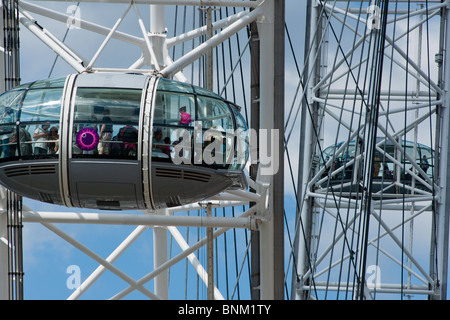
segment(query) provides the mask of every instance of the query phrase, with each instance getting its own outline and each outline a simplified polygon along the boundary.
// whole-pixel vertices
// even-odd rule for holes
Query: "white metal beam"
[[[113,273],[129,284],[136,287],[137,289],[150,298],[159,300],[161,298],[151,292],[146,288],[139,284],[138,284],[130,277],[122,271],[112,264],[98,255],[90,249],[79,242],[63,231],[52,224],[48,223],[42,223],[43,227],[44,226],[75,247],[81,251],[100,264],[104,266]]]
[[[38,25],[34,19],[27,13],[20,9],[19,20],[22,25],[23,25],[51,49],[55,52],[78,72],[83,72],[85,68],[83,64],[83,60],[79,57],[71,50],[65,45],[44,28]]]
[[[167,47],[170,48],[174,46],[185,42],[199,37],[206,34],[207,29],[206,25],[201,27],[176,36],[166,39]],[[218,30],[226,27],[238,20],[250,12],[245,10],[234,15],[229,16],[221,20],[213,22],[212,27],[213,30]]]
[[[138,237],[146,230],[147,230],[147,226],[138,226],[106,259],[106,261],[112,264],[119,258]],[[107,269],[104,265],[100,265],[97,269],[87,277],[85,281],[69,296],[68,300],[75,300],[81,297],[89,288],[93,284],[94,284]]]
[[[213,217],[191,216],[177,216],[155,215],[125,214],[127,213],[98,213],[54,212],[46,212],[24,211],[22,217],[24,222],[55,223],[95,224],[128,225],[166,226],[189,226],[212,227],[246,228],[255,229],[257,226],[256,218],[250,216],[241,218],[235,217]]]
[[[203,55],[210,49],[218,45],[258,18],[262,11],[261,7],[257,7],[252,11],[222,30],[211,38],[198,46],[182,57],[177,60],[171,65],[161,70],[160,72],[163,76],[167,77],[180,71],[190,64],[195,61]]]
[[[187,258],[195,270],[206,286],[208,286],[209,275],[201,264],[197,257],[196,257],[194,253],[190,253]],[[168,229],[180,247],[183,251],[187,251],[189,248],[189,246],[177,228],[173,227],[168,227]],[[224,300],[223,296],[215,285],[213,289],[214,295],[214,299],[219,300]]]
[[[207,237],[205,237],[202,239],[174,257],[173,257],[163,264],[137,281],[135,285],[142,285],[146,283],[151,280],[162,272],[163,272],[168,268],[182,260],[203,246],[205,246],[207,241]],[[113,296],[112,299],[120,299],[126,296],[134,290],[136,289],[136,286],[132,285]],[[247,217],[253,214],[258,210],[258,206],[253,206],[243,213],[238,216],[238,218],[242,218]],[[217,238],[231,228],[225,227],[215,230],[213,234],[213,238]]]
[[[140,4],[171,5],[201,6],[207,6],[230,7],[243,7],[254,8],[260,4],[263,0],[250,1],[228,0],[166,0],[133,0],[134,3],[140,5]],[[114,4],[121,3],[130,3],[130,0],[109,0],[108,3]],[[96,2],[104,3],[104,0],[82,0],[79,2],[83,2],[98,3]],[[45,0],[50,2],[55,1],[61,2],[61,0]],[[67,0],[65,1],[71,1]]]
[[[65,23],[70,20],[68,19],[73,19],[74,23],[80,28],[99,34],[106,36],[111,32],[111,28],[102,26],[82,19],[58,12],[54,10],[48,9],[26,1],[20,1],[19,6],[24,10],[30,12],[53,19],[53,20],[58,21]],[[121,41],[126,42],[139,47],[145,47],[145,39],[119,31],[117,31],[111,36],[114,38]]]
[[[93,66],[93,65],[98,58],[101,52],[102,52],[106,45],[114,34],[126,15],[130,9],[131,7],[131,2],[130,4],[126,9],[122,15],[116,22],[103,42],[96,52],[86,68],[86,70],[90,70]]]

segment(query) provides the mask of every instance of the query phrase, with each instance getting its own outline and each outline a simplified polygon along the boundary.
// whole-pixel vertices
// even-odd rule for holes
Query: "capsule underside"
[[[247,130],[245,122],[235,106],[213,93],[191,85],[161,78],[137,74],[91,74],[71,75],[61,78],[36,82],[20,86],[0,96],[0,181],[5,187],[24,196],[41,201],[72,207],[120,210],[125,209],[155,209],[182,205],[202,200],[229,188],[246,188],[243,170],[248,157],[248,140],[244,138]]]

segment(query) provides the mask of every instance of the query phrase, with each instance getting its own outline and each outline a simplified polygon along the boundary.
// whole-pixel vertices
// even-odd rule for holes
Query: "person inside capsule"
[[[37,155],[46,155],[48,152],[48,145],[47,145],[49,138],[49,134],[48,130],[50,126],[51,125],[47,122],[36,128],[36,129],[33,135],[33,139],[35,140],[34,149],[34,154]]]
[[[186,112],[186,106],[182,106],[179,110],[180,110],[180,118],[178,124],[178,125],[185,126],[189,126],[191,122],[191,116],[190,114]]]

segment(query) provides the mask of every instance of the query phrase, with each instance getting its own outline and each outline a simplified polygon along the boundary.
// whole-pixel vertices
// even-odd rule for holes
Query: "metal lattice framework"
[[[21,217],[24,223],[39,223],[95,261],[99,265],[71,295],[68,299],[79,299],[107,270],[121,279],[129,286],[105,298],[120,299],[137,290],[150,299],[169,299],[169,269],[181,261],[189,261],[198,277],[205,283],[210,299],[237,298],[242,270],[245,264],[249,265],[250,253],[250,239],[246,233],[236,239],[237,229],[252,230],[259,229],[261,246],[265,248],[261,255],[261,280],[257,292],[263,298],[271,299],[277,295],[274,265],[274,240],[273,211],[274,196],[268,191],[273,182],[274,175],[262,175],[258,172],[256,179],[247,178],[252,191],[227,191],[203,202],[187,206],[152,212],[107,213],[103,212],[75,212],[65,209],[51,207],[47,210],[37,210],[25,205]],[[234,87],[236,74],[243,71],[243,57],[249,53],[249,23],[256,22],[260,31],[260,46],[267,49],[261,56],[262,64],[276,66],[273,51],[276,43],[274,26],[276,7],[282,8],[283,2],[265,1],[117,1],[105,4],[102,0],[103,9],[114,6],[117,17],[112,27],[106,27],[97,22],[89,21],[79,14],[78,9],[83,5],[97,5],[96,1],[79,2],[63,13],[28,1],[19,1],[18,20],[23,28],[56,53],[57,57],[50,73],[54,70],[56,62],[63,61],[78,73],[95,72],[133,72],[157,74],[183,81],[196,81],[193,76],[198,75],[200,84],[223,95],[233,95],[233,100],[238,103]],[[131,232],[106,258],[95,252],[95,245],[88,247],[58,224],[134,226]],[[114,263],[135,241],[150,230],[153,234],[153,270],[136,280],[118,267]],[[215,257],[216,283],[212,282],[213,262],[213,240],[229,231],[233,232],[235,244],[243,236],[247,244],[239,250],[239,269],[237,257],[235,279],[228,282],[228,270]],[[259,82],[262,88],[258,102],[262,111],[259,128],[270,130],[276,127],[274,112],[274,86],[275,70],[265,68],[265,76]],[[167,33],[165,18],[165,7],[171,5],[180,11],[184,9],[184,22],[183,31],[171,37]],[[92,46],[71,46],[65,41],[68,31],[75,28],[79,33],[79,43],[87,40],[84,36],[89,32],[103,39],[92,53]],[[111,46],[117,45],[117,39],[121,51],[131,53],[122,59],[115,54],[115,62],[101,60]],[[235,39],[239,52],[239,56],[234,62],[224,54],[225,43]],[[57,21],[67,30],[63,39],[57,37],[54,32],[43,23],[37,21],[36,16],[52,25]],[[122,22],[130,18],[135,24],[135,33],[121,30]],[[203,267],[198,250],[207,245],[208,251],[207,268]],[[227,275],[225,296],[218,288],[223,267]],[[186,10],[191,7],[194,14],[191,31],[187,31]],[[204,69],[203,64],[210,59],[213,49],[216,53],[215,64]],[[212,87],[211,66],[216,67],[217,89]],[[178,247],[170,257],[169,239],[177,243]],[[189,230],[197,230],[197,241],[189,240]],[[137,53],[137,57],[126,66],[122,66],[130,57]],[[3,277],[7,268],[2,268],[1,287],[6,288]],[[1,250],[1,262],[6,261],[7,253]],[[234,283],[232,292],[228,292],[229,282]],[[221,250],[216,239],[215,250]],[[153,284],[153,290],[147,285],[151,280]],[[245,103],[246,87],[242,93]],[[198,212],[198,216],[192,216],[191,211]],[[88,55],[93,58],[88,59],[82,58]],[[8,295],[2,292],[2,299]],[[200,230],[208,230],[206,235]],[[186,291],[189,285],[186,281]]]
[[[299,178],[299,213],[297,223],[297,267],[293,274],[293,293],[298,298],[336,299],[415,298],[446,299],[447,281],[448,208],[447,203],[447,113],[445,81],[448,68],[445,55],[448,34],[446,22],[448,3],[429,1],[319,1],[309,1],[309,49],[307,53],[301,94],[303,101],[302,119],[304,156]],[[426,166],[422,163],[424,154],[428,162]]]

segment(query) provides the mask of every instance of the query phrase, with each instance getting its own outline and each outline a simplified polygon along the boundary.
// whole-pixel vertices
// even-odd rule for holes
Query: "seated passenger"
[[[20,148],[21,156],[27,156],[32,154],[32,146],[30,142],[32,141],[30,133],[25,129],[25,125],[20,125],[19,132],[19,136]],[[18,154],[16,154],[17,146],[17,142],[18,140],[16,131],[13,131],[10,138],[10,151],[12,156],[18,156]]]
[[[53,127],[50,129],[49,140],[50,142],[48,143],[49,153],[49,154],[53,155],[58,153],[59,149],[59,138],[58,129],[57,127]]]
[[[152,141],[152,149],[157,152],[162,152],[163,150],[164,141],[162,139],[162,131],[160,128],[156,128]]]
[[[420,166],[422,170],[423,170],[426,174],[429,167],[430,166],[426,155],[423,155],[423,158],[421,160]]]
[[[171,145],[171,141],[169,137],[165,137],[163,141],[164,141],[165,144],[162,149],[162,152],[170,157],[171,150],[170,143]]]
[[[125,126],[119,130],[119,133],[117,139],[122,142],[121,147],[120,145],[121,150],[121,154],[127,156],[134,156],[137,154],[137,150],[138,130],[133,126]]]
[[[100,141],[98,145],[98,151],[100,155],[108,155],[112,138],[113,129],[112,120],[109,116],[110,113],[108,109],[104,109],[103,113],[102,124],[99,135],[100,139]]]

